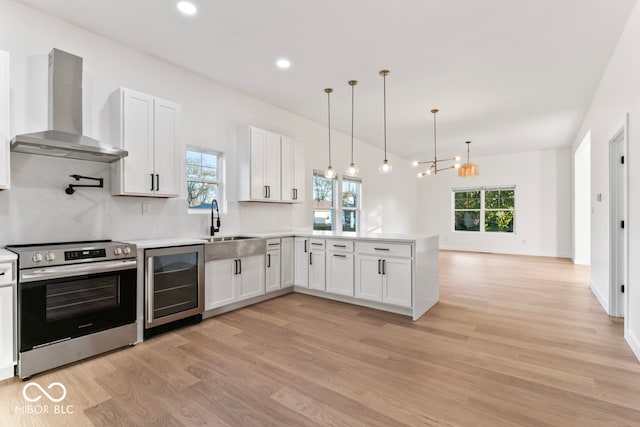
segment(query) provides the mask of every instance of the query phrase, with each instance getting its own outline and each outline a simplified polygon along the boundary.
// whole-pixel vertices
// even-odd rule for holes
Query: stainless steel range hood
[[[18,135],[11,141],[11,151],[34,154],[110,163],[128,155],[127,151],[105,144],[83,135],[82,116],[82,58],[54,48],[49,55],[48,130],[40,132]]]

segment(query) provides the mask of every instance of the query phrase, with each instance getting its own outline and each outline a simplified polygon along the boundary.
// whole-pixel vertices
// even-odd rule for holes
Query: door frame
[[[609,219],[609,230],[610,234],[609,255],[610,262],[609,267],[610,274],[609,289],[609,315],[616,317],[627,317],[629,284],[628,277],[628,176],[627,160],[628,146],[628,124],[629,116],[627,112],[621,125],[617,126],[615,131],[609,141],[609,188],[610,192]],[[623,283],[625,287],[625,293],[621,292],[620,287]],[[620,221],[625,221],[624,228],[620,229]],[[624,165],[620,160],[621,155],[625,157]],[[621,256],[622,265],[617,264]],[[618,195],[623,196],[620,201]],[[622,253],[618,250],[621,246]]]

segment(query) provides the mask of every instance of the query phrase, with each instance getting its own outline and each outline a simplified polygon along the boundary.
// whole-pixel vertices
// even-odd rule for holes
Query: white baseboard
[[[624,336],[627,342],[634,353],[637,359],[640,361],[640,341],[633,332],[629,329],[625,329]]]
[[[608,298],[605,298],[598,290],[590,280],[590,289],[602,306],[605,312],[609,315],[609,303]]]

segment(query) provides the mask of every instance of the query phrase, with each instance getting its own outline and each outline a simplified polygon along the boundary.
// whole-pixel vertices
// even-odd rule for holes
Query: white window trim
[[[360,232],[361,222],[362,201],[363,185],[362,179],[358,177],[345,176],[341,176],[339,182],[339,192],[338,197],[340,201],[339,206],[338,213],[340,220],[340,228],[344,233],[343,212],[344,210],[356,212],[356,228],[355,232]],[[357,199],[357,204],[356,208],[344,208],[342,205],[342,195],[343,184],[344,180],[359,183],[359,191]],[[353,232],[351,231],[345,231],[348,232]]]
[[[226,159],[223,152],[193,145],[187,145],[185,149],[185,154],[183,157],[183,173],[184,181],[183,188],[187,189],[187,181],[205,182],[209,183],[211,181],[206,181],[195,179],[189,179],[186,175],[186,151],[199,151],[204,153],[216,155],[218,160],[218,172],[217,189],[219,210],[221,214],[228,214],[228,207],[226,195]],[[210,215],[210,210],[204,209],[189,208],[188,203],[187,204],[187,208],[188,214],[199,215]],[[188,194],[185,194],[185,201],[188,196]]]
[[[336,202],[340,193],[339,188],[340,183],[339,182],[338,176],[332,178],[333,182],[332,207],[331,209],[317,209],[313,206],[314,200],[314,186],[313,179],[316,177],[321,177],[327,179],[324,175],[324,171],[314,169],[312,176],[311,190],[312,214],[311,212],[312,229],[314,229],[314,211],[328,211],[332,212],[333,222],[332,229],[326,231],[337,231],[338,226],[337,219],[339,212],[339,207],[336,206]]]
[[[503,185],[501,186],[460,187],[454,188],[451,189],[451,213],[450,217],[451,223],[451,232],[455,233],[500,236],[515,236],[517,233],[517,229],[518,215],[516,214],[517,198],[516,185]],[[513,210],[514,214],[513,223],[513,232],[507,232],[485,231],[485,212],[490,211],[501,211],[507,209],[485,209],[485,195],[486,191],[495,191],[497,190],[514,190],[514,206]],[[455,227],[455,211],[480,211],[480,231],[456,230]],[[455,209],[455,192],[467,192],[471,191],[480,191],[481,200],[480,201],[480,209]]]

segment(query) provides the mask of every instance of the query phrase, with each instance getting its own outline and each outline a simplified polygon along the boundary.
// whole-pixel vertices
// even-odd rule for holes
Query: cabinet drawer
[[[376,242],[356,242],[355,248],[357,253],[373,254],[383,256],[393,256],[410,258],[412,255],[411,244]]]
[[[353,252],[354,242],[349,240],[326,240],[326,246],[328,251],[337,252]]]
[[[267,239],[267,251],[271,250],[275,250],[280,248],[281,244],[281,242],[280,238],[275,238],[273,239]]]
[[[0,263],[0,285],[5,284],[12,283],[14,280],[13,263]]]
[[[325,240],[319,239],[310,239],[309,242],[309,247],[311,251],[316,250],[325,250]]]

